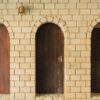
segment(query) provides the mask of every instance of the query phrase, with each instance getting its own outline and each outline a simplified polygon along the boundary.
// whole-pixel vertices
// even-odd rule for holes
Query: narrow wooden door
[[[91,46],[91,91],[94,93],[100,93],[100,28],[94,28],[92,33]]]
[[[64,39],[63,34],[61,30],[56,24],[50,23],[46,23],[42,25],[41,25],[38,30],[36,34],[36,93],[63,93],[63,89],[64,75],[63,77],[64,71]]]
[[[0,93],[9,93],[10,91],[10,45],[9,34],[6,27],[2,24],[0,24]]]

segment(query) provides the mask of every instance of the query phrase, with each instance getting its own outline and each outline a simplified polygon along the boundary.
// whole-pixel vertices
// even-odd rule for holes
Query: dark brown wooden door
[[[95,93],[98,92],[100,93],[100,28],[94,28],[92,33],[91,46],[91,91]]]
[[[56,24],[50,23],[46,23],[42,25],[41,25],[38,30],[36,34],[36,93],[63,93],[63,84],[64,78],[63,80],[64,76],[63,77],[64,72],[63,70],[64,68],[64,39],[63,34],[61,30]]]
[[[0,93],[9,93],[10,89],[10,74],[9,76],[10,69],[9,68],[10,64],[9,59],[10,61],[10,51],[8,50],[10,50],[9,35],[6,27],[2,24],[0,24]]]

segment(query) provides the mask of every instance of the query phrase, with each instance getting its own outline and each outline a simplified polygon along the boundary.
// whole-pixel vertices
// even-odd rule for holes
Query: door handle
[[[63,59],[62,56],[60,56],[57,58],[60,63],[64,60]]]

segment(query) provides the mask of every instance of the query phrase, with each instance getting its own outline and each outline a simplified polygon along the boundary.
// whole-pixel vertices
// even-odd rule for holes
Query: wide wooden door
[[[36,34],[36,93],[63,93],[63,88],[64,78],[63,73],[64,75],[64,39],[63,34],[61,30],[56,24],[50,23],[46,23],[42,25],[41,25],[38,30]]]
[[[92,33],[91,46],[91,90],[93,93],[97,93],[95,92],[100,93],[100,28],[94,28]]]

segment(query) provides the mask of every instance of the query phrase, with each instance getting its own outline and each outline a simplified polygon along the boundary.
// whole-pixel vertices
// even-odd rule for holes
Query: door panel
[[[64,77],[63,75],[63,71],[64,63],[63,65],[64,57],[64,39],[63,34],[61,30],[56,24],[50,23],[46,23],[39,27],[39,28],[36,34],[36,92],[39,93],[63,93],[63,80],[64,82],[63,77]]]
[[[9,75],[10,71],[10,67],[9,69],[10,65],[10,45],[9,40],[10,42],[9,37],[9,35],[7,30],[5,26],[2,24],[0,24],[0,93],[9,93],[10,91],[10,73]]]
[[[91,48],[91,91],[95,93],[98,92],[96,93],[100,92],[100,29],[98,28],[94,28],[92,33]]]

